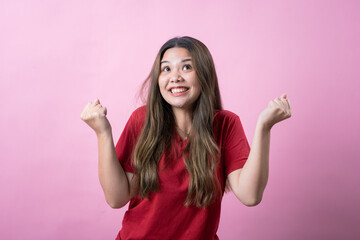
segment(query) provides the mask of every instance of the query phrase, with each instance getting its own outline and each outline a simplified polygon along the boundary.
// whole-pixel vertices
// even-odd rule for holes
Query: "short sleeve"
[[[247,160],[250,152],[250,147],[246,138],[244,130],[239,117],[236,115],[230,118],[228,123],[227,132],[224,145],[224,152],[223,150],[225,165],[225,170],[226,176],[233,171],[242,168]]]
[[[144,117],[143,108],[139,108],[133,112],[126,124],[117,143],[115,147],[116,154],[119,161],[124,170],[125,171],[134,173],[134,168],[132,163],[133,151],[134,151],[138,136],[140,135],[142,128],[142,117]]]

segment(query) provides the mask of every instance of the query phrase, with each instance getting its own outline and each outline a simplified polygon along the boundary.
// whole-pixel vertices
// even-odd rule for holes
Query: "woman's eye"
[[[169,67],[165,67],[161,70],[165,72],[166,72],[170,70],[170,68]]]
[[[184,65],[183,68],[183,70],[187,70],[191,69],[191,65]]]

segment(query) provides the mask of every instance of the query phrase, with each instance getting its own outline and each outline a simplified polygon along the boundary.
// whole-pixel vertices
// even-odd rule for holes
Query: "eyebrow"
[[[187,58],[185,60],[184,58],[181,62],[193,61],[192,60],[191,58]],[[160,64],[167,63],[169,63],[169,61],[165,60],[163,61],[161,61]]]

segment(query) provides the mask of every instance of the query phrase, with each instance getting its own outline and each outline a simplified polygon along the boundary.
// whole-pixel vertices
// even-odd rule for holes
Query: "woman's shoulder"
[[[146,115],[146,104],[135,109],[132,113],[130,117],[129,121],[133,124],[138,128],[141,128],[145,121]]]
[[[215,114],[215,117],[213,121],[213,125],[214,135],[216,139],[222,139],[221,135],[222,137],[223,135],[226,142],[229,138],[230,134],[236,132],[241,134],[237,137],[241,137],[243,130],[242,124],[239,116],[235,113],[228,110],[217,110]]]
[[[133,115],[134,113],[137,114],[146,114],[146,105],[143,105],[137,108],[133,111]]]
[[[146,105],[142,105],[144,106],[141,106],[137,108],[132,112],[132,116],[141,117],[141,116],[145,117],[146,115]]]
[[[238,118],[239,116],[233,112],[232,112],[228,110],[216,110],[214,116],[214,121],[225,121]]]

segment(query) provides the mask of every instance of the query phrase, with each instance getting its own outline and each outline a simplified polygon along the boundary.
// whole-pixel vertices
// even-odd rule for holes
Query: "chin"
[[[184,108],[184,105],[182,104],[169,104],[174,108]]]
[[[181,109],[185,110],[190,108],[191,107],[186,104],[170,104],[172,108]]]

